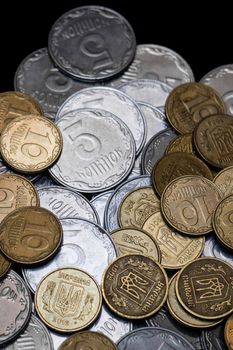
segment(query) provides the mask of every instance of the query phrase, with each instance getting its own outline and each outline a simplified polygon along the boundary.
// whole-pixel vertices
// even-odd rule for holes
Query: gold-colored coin
[[[143,255],[135,254],[121,256],[111,263],[106,270],[103,277],[102,290],[103,296],[108,306],[117,314],[128,319],[141,319],[152,315],[160,309],[166,300],[168,291],[168,279],[164,269],[154,260]]]
[[[39,206],[39,197],[37,191],[30,181],[23,177],[18,175],[8,174],[0,175],[0,223],[5,216],[17,208],[21,207],[30,206]]]
[[[154,238],[158,244],[162,254],[161,264],[164,268],[169,269],[177,269],[181,268],[189,262],[195,259],[200,256],[204,248],[204,244],[205,240],[204,237],[193,237],[181,234],[168,226],[164,220],[162,216],[160,211],[158,211],[151,215],[146,221],[143,226],[143,230],[149,232]]]
[[[90,325],[97,317],[100,311],[102,303],[102,298],[100,289],[95,279],[86,272],[75,268],[62,268],[51,272],[44,277],[36,289],[35,300],[35,305],[37,313],[44,323],[53,329],[57,331],[66,333],[78,331]]]
[[[81,350],[117,350],[116,346],[108,337],[103,334],[96,332],[87,331],[83,331],[75,334],[71,336],[67,339],[59,346],[58,350],[76,350],[74,349]]]
[[[213,181],[217,186],[220,190],[223,196],[224,197],[229,196],[227,195],[233,194],[233,166],[231,166],[224,169],[217,174],[213,180]]]
[[[15,119],[6,126],[2,132],[0,143],[2,157],[3,157],[7,164],[17,171],[26,172],[24,173],[40,172],[46,169],[54,163],[60,154],[62,147],[62,137],[60,131],[54,123],[45,117],[37,115],[29,115]]]
[[[208,116],[213,114],[222,113],[226,113],[226,107],[223,100],[214,89],[206,85],[199,83],[188,83],[182,84],[173,89],[167,98],[165,108],[167,117],[173,128],[182,134],[192,133],[195,127],[199,121]]]
[[[118,212],[118,221],[121,228],[130,227],[141,228],[146,219],[153,213],[160,208],[160,200],[156,195],[152,187],[144,187],[136,189],[127,194],[123,199],[119,207]]]
[[[161,206],[162,212],[167,222],[178,231],[192,235],[202,235],[212,231],[212,225],[211,216],[214,210],[221,199],[221,194],[217,186],[212,181],[200,176],[189,175],[181,177],[174,180],[169,184],[168,184],[163,193],[161,199]]]
[[[192,135],[191,133],[187,133],[189,134],[185,134],[177,136],[177,137],[170,142],[166,149],[165,154],[168,154],[176,152],[180,152],[196,155],[196,152],[193,146]]]
[[[30,264],[39,263],[52,256],[60,246],[62,239],[62,228],[60,222],[54,214],[45,208],[33,207],[23,207],[15,210],[7,215],[0,224],[0,248],[2,251],[9,259],[19,263]]]
[[[159,262],[161,261],[161,254],[160,249],[157,243],[151,235],[145,231],[133,228],[126,228],[124,229],[119,229],[111,232],[111,236],[115,243],[119,251],[119,255],[132,254],[140,254],[148,256],[153,259]]]
[[[224,336],[225,342],[229,350],[233,350],[233,314],[231,314],[226,323],[224,329]]]
[[[201,160],[195,156],[187,153],[178,152],[172,153],[165,156],[160,159],[155,165],[153,169],[152,175],[152,179],[153,185],[157,193],[161,196],[164,189],[172,180],[181,176],[188,175],[199,175],[207,178],[211,180],[213,179],[212,173],[206,164]]]
[[[1,250],[0,253],[0,278],[1,278],[7,273],[11,266],[11,262],[4,256],[1,254]]]
[[[233,266],[218,258],[208,257],[206,258],[199,258],[186,265],[178,274],[176,285],[176,294],[179,301],[187,311],[197,317],[214,320],[222,318],[233,312],[233,289],[232,285],[233,277]]]

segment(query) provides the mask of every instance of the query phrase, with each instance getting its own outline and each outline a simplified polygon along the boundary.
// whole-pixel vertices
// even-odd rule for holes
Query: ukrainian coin
[[[57,186],[59,185],[55,182],[54,182],[49,173],[50,172],[44,172],[43,175],[41,175],[38,179],[33,182],[35,183],[33,183],[36,189],[38,190],[44,187]]]
[[[203,330],[201,336],[202,344],[202,348],[205,350],[226,350],[228,349],[224,341],[224,328],[223,324],[220,324],[214,327],[214,328]]]
[[[233,348],[233,313],[227,320],[227,321],[224,328],[224,338],[226,343],[228,347],[228,349],[232,350]]]
[[[143,255],[135,254],[128,255],[124,255],[118,258],[109,265],[103,276],[103,283],[102,288],[103,296],[107,304],[114,312],[123,317],[130,319],[139,319],[147,317],[153,314],[160,309],[166,300],[168,291],[168,281],[167,276],[163,268],[154,260]]]
[[[11,174],[22,175],[14,171],[10,168],[8,166],[0,157],[0,175],[5,174]],[[34,182],[38,180],[40,178],[41,174],[23,174],[24,179],[25,178],[29,180],[30,181]]]
[[[104,226],[104,214],[107,202],[111,195],[112,195],[113,191],[108,191],[106,192],[105,192],[93,197],[91,201],[90,201],[92,205],[95,209],[98,215],[100,222],[100,224],[103,228]]]
[[[31,298],[30,293],[24,282],[20,276],[11,269],[2,281],[1,279],[0,286],[0,308],[1,312],[0,323],[0,347],[7,342],[13,341],[20,333],[22,333],[29,320],[31,313]]]
[[[233,249],[233,243],[232,232],[233,222],[231,217],[233,209],[233,195],[228,195],[230,196],[225,197],[217,206],[213,214],[213,216],[212,221],[214,230],[217,236],[221,243],[231,250]]]
[[[152,171],[153,168],[157,161],[162,158],[167,147],[171,140],[172,140],[177,136],[176,132],[172,129],[168,128],[158,133],[149,140],[143,150],[142,155],[141,168],[142,166],[142,173],[147,175],[151,175]]]
[[[215,114],[217,115],[212,115],[204,119],[199,123],[194,132],[194,140],[195,146],[198,152],[204,160],[213,166],[219,168],[223,168],[228,166],[233,165],[233,121],[232,117],[226,115],[220,114]]]
[[[152,214],[160,209],[160,201],[154,192],[153,188],[151,187],[142,187],[135,189],[127,194],[122,200],[118,210],[118,219],[120,226],[124,228],[129,227],[142,228],[144,223]]]
[[[4,159],[11,167],[17,171],[26,172],[39,172],[46,169],[57,160],[62,148],[62,138],[59,130],[56,125],[43,116],[35,115],[28,115],[15,119],[5,127],[2,133],[0,141],[1,154]]]
[[[150,233],[157,243],[161,251],[162,256],[161,260],[161,264],[164,268],[171,269],[177,269],[181,268],[189,262],[195,259],[200,256],[203,250],[205,241],[204,237],[192,237],[185,235],[180,234],[169,227],[164,220],[162,216],[160,211],[158,211],[151,215],[145,222],[143,226],[143,230]]]
[[[195,316],[206,319],[211,319],[212,320],[219,319],[230,314],[233,310],[233,291],[232,287],[233,269],[231,265],[219,259],[207,257],[208,258],[200,258],[189,263],[181,270],[177,278],[176,287],[176,292],[178,300],[187,311]]]
[[[0,224],[0,247],[3,253],[10,259],[16,262],[26,264],[32,264],[44,261],[46,259],[52,256],[58,248],[61,243],[62,237],[62,229],[60,224],[55,215],[46,209],[37,207],[22,207],[15,210],[7,215]]]
[[[109,112],[103,110],[89,109],[75,111],[73,116],[68,115],[59,120],[57,124],[61,131],[63,138],[63,151],[58,161],[50,170],[51,175],[60,183],[71,189],[88,193],[104,191],[119,184],[130,172],[133,166],[135,159],[135,145],[132,134],[128,128],[124,123]]]
[[[224,169],[217,174],[213,180],[213,181],[217,186],[220,190],[223,195],[223,197],[225,197],[231,194],[233,194],[233,166],[231,166]]]
[[[160,159],[155,165],[153,169],[152,176],[153,187],[154,187],[157,193],[161,196],[164,189],[170,182],[178,177],[186,175],[199,175],[204,177],[210,180],[213,178],[212,174],[208,167],[202,160],[191,154],[186,153],[182,152],[175,152],[167,155]]]
[[[89,331],[83,331],[85,332],[81,332],[74,334],[62,343],[58,349],[59,350],[69,350],[85,348],[87,349],[104,350],[117,350],[116,345],[106,336],[97,332]]]
[[[166,149],[165,153],[168,154],[175,152],[184,152],[189,154],[196,155],[196,151],[194,149],[192,139],[192,135],[190,132],[189,134],[185,134],[177,136],[177,137],[170,142]]]
[[[232,253],[216,240],[216,235],[207,235],[205,241],[204,249],[202,255],[204,257],[215,257],[223,260],[233,265],[233,258]]]
[[[104,221],[106,229],[110,232],[114,230],[115,229],[119,228],[117,214],[119,206],[122,200],[126,195],[128,193],[133,190],[138,188],[147,186],[151,186],[151,177],[147,176],[138,176],[140,177],[133,178],[122,183],[113,193],[110,197],[107,203],[105,213]]]
[[[215,90],[210,87],[203,84],[197,83],[185,83],[175,88],[170,94],[166,101],[166,114],[168,119],[171,124],[178,132],[182,134],[191,133],[194,129],[198,122],[210,115],[215,114],[220,114],[226,112],[226,108],[224,103],[222,99]]]
[[[7,259],[4,255],[1,254],[1,251],[0,253],[0,278],[1,278],[7,273],[11,266],[11,261]]]
[[[162,212],[167,222],[176,229],[181,232],[192,235],[201,235],[212,231],[212,227],[211,216],[215,208],[221,199],[221,193],[215,184],[211,181],[201,176],[187,175],[178,178],[174,180],[169,184],[168,184],[163,193],[161,199],[161,206]]]
[[[97,317],[100,311],[102,300],[100,288],[94,278],[84,271],[76,268],[63,268],[53,271],[44,277],[38,286],[35,296],[35,305],[37,313],[43,322],[54,330],[65,333],[80,330],[91,324]]]

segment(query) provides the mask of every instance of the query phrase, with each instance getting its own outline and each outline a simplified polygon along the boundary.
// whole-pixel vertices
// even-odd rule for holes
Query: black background
[[[214,1],[209,3],[205,1],[200,2],[188,1],[182,3],[170,0],[135,1],[131,0],[119,1],[103,1],[97,0],[93,3],[88,1],[50,0],[37,2],[33,1],[27,2],[3,0],[0,7],[0,91],[13,90],[14,73],[19,63],[34,50],[47,46],[47,39],[49,31],[56,19],[65,12],[76,7],[90,4],[107,6],[121,13],[131,23],[136,35],[137,43],[153,43],[166,46],[176,51],[187,60],[191,67],[197,80],[210,70],[220,65],[233,63],[233,13],[226,2]]]

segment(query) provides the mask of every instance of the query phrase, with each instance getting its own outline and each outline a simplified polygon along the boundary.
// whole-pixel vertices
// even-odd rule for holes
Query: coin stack
[[[218,67],[196,83],[190,67],[180,55],[168,48],[152,44],[137,45],[133,30],[127,20],[113,10],[97,6],[84,6],[66,12],[55,22],[49,34],[48,47],[33,52],[21,62],[15,74],[15,91],[0,94],[0,236],[0,349],[71,350],[75,349],[118,350],[146,349],[216,350],[233,349],[233,217],[233,144],[232,65]]]

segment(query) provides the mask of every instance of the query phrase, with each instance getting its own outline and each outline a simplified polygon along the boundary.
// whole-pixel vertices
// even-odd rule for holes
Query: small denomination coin
[[[204,257],[215,257],[223,260],[233,265],[233,258],[232,254],[230,250],[225,248],[217,239],[215,234],[211,234],[206,236],[204,248],[202,255]]]
[[[7,164],[17,171],[28,173],[33,172],[39,172],[51,166],[57,159],[60,154],[62,147],[62,136],[55,124],[44,117],[39,115],[28,115],[15,119],[6,126],[3,131],[0,140],[1,154]]]
[[[221,194],[217,186],[211,181],[203,177],[187,175],[178,178],[174,180],[169,184],[168,184],[163,193],[161,199],[161,206],[162,212],[167,222],[176,229],[181,232],[192,235],[201,235],[212,231],[212,227],[211,216],[215,208],[221,199]]]
[[[31,305],[32,303],[30,293],[22,278],[18,274],[12,270],[10,270],[3,280],[0,281],[0,308],[1,312],[0,325],[0,347],[7,342],[13,341],[21,333],[22,333],[28,322],[30,318],[31,314]]]
[[[7,215],[0,224],[0,248],[5,255],[10,259],[16,262],[26,264],[32,264],[44,261],[46,259],[52,256],[58,248],[61,243],[62,237],[62,228],[58,220],[55,215],[46,209],[37,207],[22,207],[15,210]]]
[[[171,124],[178,132],[182,134],[191,133],[194,129],[197,123],[204,118],[210,115],[220,113],[225,113],[226,109],[225,105],[222,99],[215,90],[210,87],[200,83],[193,83],[187,83],[180,85],[173,90],[170,94],[166,101],[166,114],[168,119]]]
[[[176,285],[176,292],[178,300],[186,310],[195,316],[206,319],[219,319],[230,314],[233,310],[233,290],[232,286],[233,274],[233,267],[222,260],[215,258],[208,257],[206,258],[200,258],[193,261],[188,264],[182,269],[178,275]]]
[[[233,348],[233,313],[227,320],[227,321],[224,328],[224,338],[229,350],[232,350]]]
[[[212,221],[214,230],[217,236],[221,243],[231,250],[233,250],[233,239],[232,234],[233,222],[231,217],[233,210],[233,195],[228,195],[230,196],[225,197],[217,206],[213,214]]]
[[[218,173],[214,178],[213,181],[217,186],[220,190],[224,197],[229,196],[227,195],[233,194],[233,166],[232,166],[225,168]]]
[[[196,152],[194,148],[192,138],[192,134],[190,133],[186,134],[185,134],[177,136],[177,137],[170,142],[166,149],[165,154],[169,154],[175,152],[181,152],[188,153],[194,155],[196,155]]]
[[[93,197],[90,202],[95,209],[98,215],[100,222],[100,224],[103,228],[104,226],[104,215],[107,202],[113,192],[113,189],[112,191],[108,191],[101,193],[98,195]]]
[[[100,311],[102,300],[101,292],[96,280],[86,272],[75,268],[62,268],[51,272],[43,278],[36,291],[35,298],[35,305],[37,313],[44,323],[56,331],[67,333],[68,332],[74,332],[83,329],[92,323],[97,317]]]
[[[202,349],[207,350],[229,350],[225,343],[224,338],[224,327],[223,323],[220,323],[220,324],[212,328],[208,329],[202,331],[201,335]]]
[[[7,273],[11,266],[11,261],[7,258],[0,252],[0,278],[1,278]]]
[[[71,336],[61,344],[58,350],[62,350],[85,349],[106,350],[117,350],[117,348],[115,344],[106,336],[97,332],[89,331],[84,331],[75,334]]]
[[[109,307],[120,316],[130,319],[138,319],[145,318],[153,314],[160,309],[166,300],[168,291],[168,281],[167,276],[163,268],[154,260],[143,255],[135,254],[128,255],[124,255],[118,258],[109,265],[104,274],[102,289],[104,299]]]

